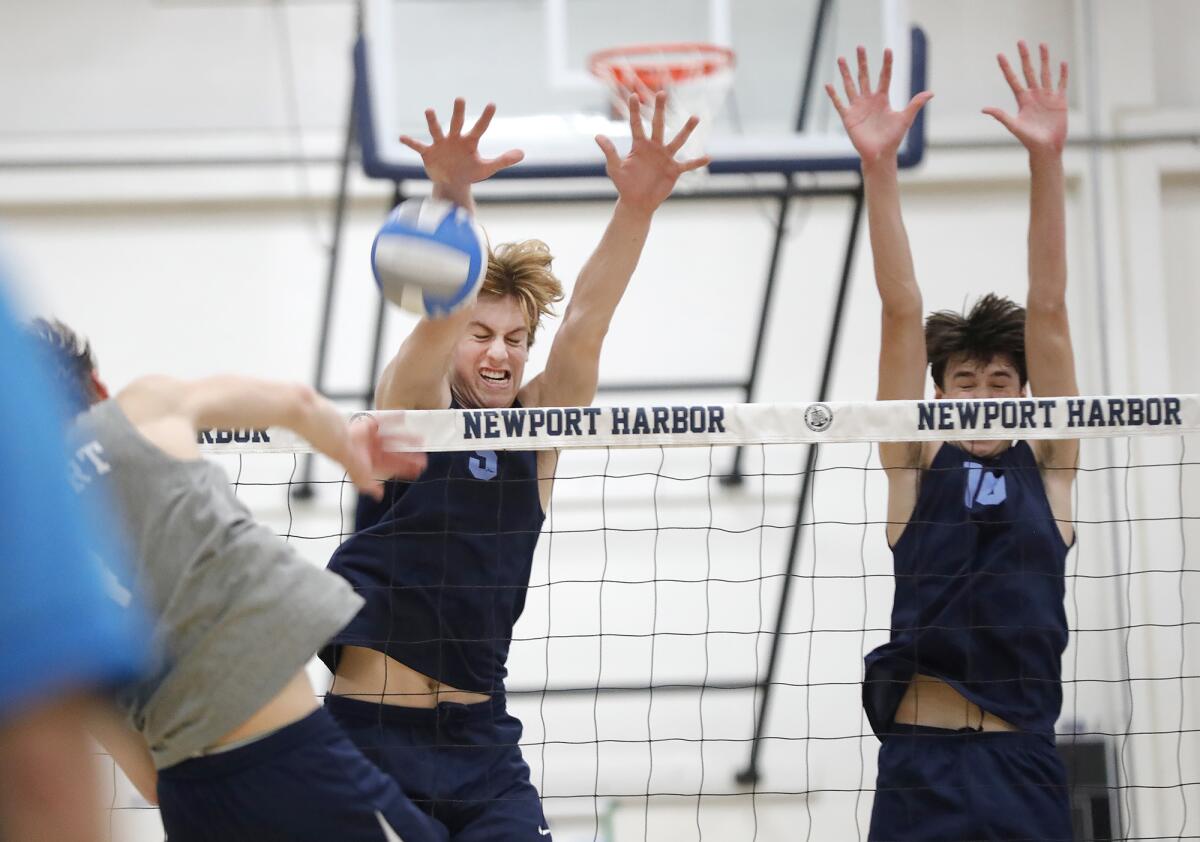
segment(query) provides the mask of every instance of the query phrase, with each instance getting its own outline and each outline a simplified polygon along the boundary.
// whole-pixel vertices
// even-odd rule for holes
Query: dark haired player
[[[329,566],[349,579],[368,602],[361,613],[321,655],[336,673],[326,705],[369,757],[390,774],[459,841],[548,840],[550,832],[520,749],[521,722],[507,712],[504,682],[513,627],[523,608],[534,554],[554,476],[556,452],[483,451],[430,454],[430,467],[418,483],[389,486],[387,505],[360,504],[356,533],[338,549]],[[560,292],[545,245],[534,240],[495,248],[478,301],[444,320],[419,322],[381,377],[376,394],[378,409],[589,405],[595,396],[600,353],[608,327],[638,262],[655,210],[668,197],[681,173],[705,165],[706,159],[674,160],[697,122],[693,117],[672,140],[664,136],[665,99],[660,94],[647,136],[636,98],[630,99],[632,151],[622,159],[607,138],[597,138],[619,197],[601,241],[580,272],[542,373],[524,383],[524,365],[541,317]],[[495,109],[490,105],[472,129],[464,132],[464,102],[458,99],[445,134],[431,109],[427,114],[432,143],[404,140],[421,154],[436,195],[471,209],[470,185],[521,158],[516,150],[489,162],[478,157],[477,145]]]
[[[867,655],[863,699],[870,723],[882,742],[869,838],[879,840],[1072,839],[1064,768],[1054,749],[1054,728],[1061,706],[1061,656],[1068,638],[1063,604],[1065,557],[1073,540],[1070,494],[1079,450],[1075,441],[1016,442],[997,440],[948,444],[880,443],[879,450],[889,485],[887,538],[895,560],[895,594],[890,641]],[[1067,320],[1063,148],[1067,130],[1066,63],[1053,87],[1047,46],[1042,45],[1039,76],[1025,45],[1019,43],[1024,86],[1004,57],[998,62],[1020,106],[1016,117],[987,108],[1028,150],[1031,176],[1027,310],[996,296],[984,296],[965,317],[945,311],[929,316],[922,331],[922,301],[900,212],[896,152],[905,132],[932,93],[920,93],[899,113],[887,105],[892,56],[886,52],[878,88],[871,89],[865,51],[859,47],[857,85],[844,59],[839,64],[848,102],[826,87],[862,160],[876,281],[883,308],[878,400],[922,399],[926,364],[931,364],[936,398],[1012,398],[1024,394],[1027,381],[1035,395],[1077,395],[1075,368]]]
[[[422,456],[387,453],[373,419],[349,425],[332,405],[304,386],[222,375],[187,383],[162,376],[141,377],[112,398],[97,374],[90,348],[62,323],[36,321],[32,330],[60,379],[77,397],[70,479],[81,495],[102,496],[119,512],[135,563],[134,581],[114,584],[145,599],[161,662],[120,700],[129,722],[96,734],[147,799],[158,803],[170,842],[279,842],[345,840],[385,842],[445,839],[445,834],[403,796],[396,784],[363,757],[318,704],[304,668],[315,651],[353,617],[363,602],[342,579],[309,563],[253,517],[234,495],[222,468],[199,457],[198,429],[289,427],[344,467],[362,492],[378,498],[383,486],[373,476],[416,476],[425,464]]]

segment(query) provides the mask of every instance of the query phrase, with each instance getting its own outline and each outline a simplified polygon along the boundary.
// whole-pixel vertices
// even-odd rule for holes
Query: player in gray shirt
[[[384,476],[416,477],[424,467],[424,455],[386,452],[377,424],[369,417],[349,425],[334,407],[308,387],[225,375],[187,382],[161,376],[141,377],[112,398],[97,375],[90,348],[62,323],[37,321],[32,328],[58,373],[78,398],[80,413],[71,432],[70,479],[79,494],[102,496],[124,525],[136,581],[110,584],[144,602],[155,622],[154,641],[160,662],[150,675],[122,695],[126,723],[97,723],[96,733],[144,796],[159,803],[169,842],[295,840],[358,840],[418,842],[445,838],[445,834],[352,745],[318,704],[304,667],[314,653],[353,617],[363,602],[343,579],[306,561],[255,518],[234,495],[222,470],[199,455],[198,429],[289,427],[346,469],[353,483],[367,494],[380,495]]]

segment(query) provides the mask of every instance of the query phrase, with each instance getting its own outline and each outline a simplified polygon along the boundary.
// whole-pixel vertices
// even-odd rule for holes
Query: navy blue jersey
[[[950,444],[942,445],[929,469],[922,473],[915,510],[893,550],[895,585],[890,641],[867,655],[863,695],[866,712],[876,734],[887,733],[904,690],[915,672],[942,679],[980,707],[1026,731],[1051,734],[1061,709],[1061,657],[1068,639],[1063,601],[1066,546],[1051,511],[1034,454],[1028,444],[1020,441],[993,459],[980,458]]]
[[[339,645],[356,645],[377,650],[421,673],[462,690],[481,693],[502,692],[513,626],[523,610],[533,556],[544,518],[539,497],[536,452],[468,451],[429,453],[426,471],[414,482],[388,482],[382,503],[361,497],[356,518],[356,532],[333,554],[328,567],[346,578],[367,601],[360,613],[320,654],[327,665],[334,670]]]

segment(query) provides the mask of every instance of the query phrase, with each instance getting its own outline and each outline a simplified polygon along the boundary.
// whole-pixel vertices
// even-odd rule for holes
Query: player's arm
[[[638,99],[631,95],[629,104],[632,145],[629,155],[621,159],[610,139],[601,135],[595,139],[606,157],[606,171],[619,193],[612,217],[598,245],[581,270],[550,351],[544,372],[522,390],[522,402],[528,405],[573,406],[590,404],[596,393],[601,348],[613,316],[641,256],[654,212],[669,196],[681,174],[707,165],[708,157],[680,161],[674,160],[699,121],[693,116],[669,143],[664,138],[666,103],[665,94],[658,93],[649,138],[643,127]]]
[[[378,409],[443,409],[450,404],[450,392],[446,373],[453,350],[469,322],[469,308],[464,308],[443,319],[423,318],[405,340],[396,354],[384,368],[376,387],[375,404]],[[513,149],[491,159],[479,156],[478,146],[495,113],[495,105],[489,103],[471,129],[464,134],[465,101],[459,97],[454,104],[448,131],[444,131],[433,108],[425,111],[431,142],[425,143],[408,136],[401,136],[400,141],[419,154],[432,185],[434,198],[452,201],[474,214],[475,206],[471,191],[472,184],[486,179],[523,159],[523,151]]]
[[[843,57],[838,62],[847,100],[844,104],[831,84],[825,87],[861,160],[875,278],[882,307],[881,337],[877,395],[878,400],[922,399],[927,361],[923,324],[923,305],[901,212],[897,154],[904,137],[921,108],[933,96],[929,91],[916,94],[903,111],[892,111],[888,96],[892,67],[892,52],[886,49],[878,86],[871,88],[865,48],[857,48],[858,74],[857,86]],[[879,450],[883,468],[911,468],[919,464],[920,445],[911,443],[880,443]]]
[[[423,317],[405,339],[396,353],[383,369],[376,387],[375,408],[381,410],[412,409],[445,409],[450,405],[451,393],[447,374],[454,348],[469,324],[472,308],[464,307],[444,318],[434,319]]]
[[[211,428],[249,428],[286,427],[300,434],[318,451],[343,465],[358,489],[377,497],[383,492],[378,477],[402,476],[414,478],[424,469],[424,454],[387,452],[384,448],[387,443],[373,418],[364,418],[350,425],[335,406],[307,385],[269,381],[235,375],[219,375],[189,382],[157,375],[140,378],[121,392],[116,399],[131,422],[155,445],[179,459],[197,458],[196,431]]]
[[[141,795],[149,804],[157,804],[157,771],[145,739],[127,724],[124,718],[109,706],[101,705],[94,710],[88,720],[88,729],[92,735],[109,753]]]
[[[1030,215],[1028,238],[1029,291],[1027,300],[1026,353],[1029,382],[1033,395],[1066,396],[1079,394],[1066,303],[1067,267],[1066,258],[1065,181],[1062,156],[1067,132],[1067,63],[1061,62],[1057,87],[1052,84],[1048,46],[1040,44],[1040,74],[1036,74],[1027,45],[1020,41],[1018,46],[1025,83],[1024,87],[1004,55],[998,55],[998,63],[1016,98],[1019,112],[1014,117],[997,108],[984,109],[1018,138],[1028,151],[1031,176]],[[1073,439],[1035,442],[1040,464],[1048,468],[1075,469],[1079,443]]]

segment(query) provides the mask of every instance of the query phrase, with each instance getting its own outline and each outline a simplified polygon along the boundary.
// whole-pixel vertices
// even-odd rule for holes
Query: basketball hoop
[[[670,134],[677,132],[692,114],[700,118],[700,124],[681,152],[684,157],[703,155],[704,141],[732,86],[735,55],[733,50],[719,45],[700,43],[664,43],[615,47],[593,53],[588,60],[589,71],[604,83],[609,91],[614,113],[628,119],[628,97],[635,94],[642,105],[651,105],[657,93],[663,91],[667,93],[666,125]]]

